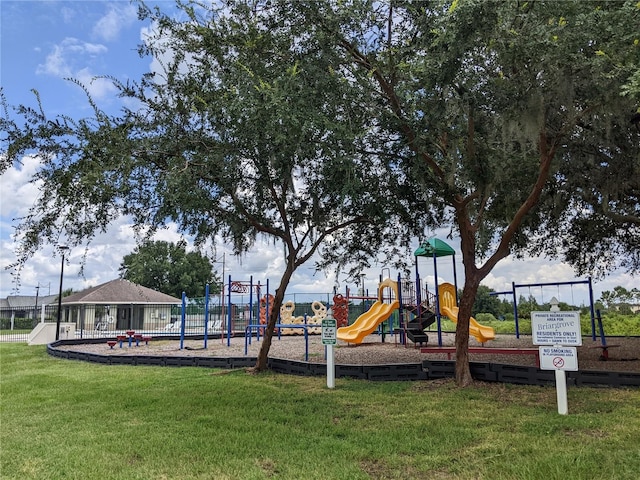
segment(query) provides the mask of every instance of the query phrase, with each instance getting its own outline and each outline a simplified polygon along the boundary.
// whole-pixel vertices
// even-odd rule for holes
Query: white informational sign
[[[335,319],[326,318],[322,320],[321,337],[323,345],[333,345],[337,344],[337,323]]]
[[[547,370],[555,370],[558,413],[564,415],[568,414],[568,405],[565,370],[577,371],[578,367],[576,346],[582,345],[582,339],[579,312],[571,312],[552,311],[548,312],[531,312],[532,328],[532,339],[534,345],[543,345],[539,350],[541,368]]]
[[[544,370],[553,370],[574,371],[578,370],[577,350],[575,347],[555,346],[539,346],[540,362],[540,368]]]
[[[557,345],[578,346],[582,345],[582,337],[580,327],[580,317],[579,312],[531,312],[532,330],[532,339],[534,345]]]

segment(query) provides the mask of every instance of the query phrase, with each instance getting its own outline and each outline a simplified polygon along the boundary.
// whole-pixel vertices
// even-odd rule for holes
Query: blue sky
[[[121,106],[108,81],[100,79],[91,81],[95,76],[110,75],[122,80],[137,79],[151,68],[151,59],[138,57],[137,47],[149,25],[138,20],[135,7],[126,0],[114,1],[85,0],[71,1],[0,0],[0,81],[9,104],[36,105],[31,89],[36,89],[48,114],[64,114],[74,117],[89,115],[88,104],[82,90],[64,77],[71,77],[83,81],[101,107],[115,113]],[[123,256],[131,252],[135,246],[134,234],[127,219],[123,218],[114,223],[108,233],[99,236],[86,248],[77,248],[70,252],[65,271],[64,287],[76,290],[99,284],[117,277],[117,271]],[[24,159],[23,164],[7,171],[0,178],[0,298],[12,294],[15,286],[11,272],[3,268],[14,260],[13,219],[26,214],[38,187],[28,182],[37,167],[36,159]],[[569,265],[538,259],[519,260],[508,258],[500,263],[483,283],[499,291],[509,289],[512,281],[524,283],[563,282],[577,280]],[[261,243],[240,259],[236,259],[219,243],[217,247],[218,259],[225,253],[225,273],[243,281],[253,274],[254,280],[277,282],[283,267],[282,249]],[[57,293],[61,260],[53,255],[52,248],[45,248],[29,261],[21,275],[20,294],[33,295],[38,284],[46,292]],[[302,267],[293,279],[289,292],[330,292],[336,283],[333,274],[314,273],[310,264]],[[583,286],[524,290],[519,293],[531,294],[544,301],[555,295],[565,302],[579,304],[587,301],[587,289]],[[627,288],[640,287],[639,280],[619,271],[594,285],[596,299],[602,290],[612,290],[617,284]],[[380,264],[367,272],[365,286],[373,292],[384,265]],[[453,281],[451,259],[444,259],[438,269],[440,281]],[[431,286],[434,282],[432,263],[426,259],[420,261],[420,271]],[[156,238],[176,242],[181,237],[172,224]],[[172,1],[148,1],[168,10],[174,6]],[[463,278],[460,254],[456,256],[459,283]],[[78,276],[82,257],[86,254],[84,276]],[[458,239],[446,240],[459,252]],[[427,232],[444,239],[445,232]],[[216,270],[222,271],[222,263],[216,263]],[[346,285],[340,277],[340,290]]]

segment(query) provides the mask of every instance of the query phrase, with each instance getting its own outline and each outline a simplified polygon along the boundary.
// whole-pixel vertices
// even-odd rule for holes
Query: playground
[[[295,297],[284,301],[280,310],[269,354],[270,358],[313,364],[324,364],[326,360],[326,349],[320,337],[322,321],[334,317],[337,326],[335,362],[341,365],[419,365],[426,361],[451,361],[455,359],[455,336],[453,332],[458,315],[458,293],[454,250],[439,239],[430,239],[416,250],[415,279],[381,277],[373,294],[363,288],[355,295],[347,288],[343,294],[324,295],[322,300],[308,300],[296,304]],[[131,329],[105,341],[55,345],[57,350],[73,352],[71,359],[82,353],[93,355],[102,363],[113,363],[107,357],[181,358],[180,364],[190,364],[188,358],[241,358],[240,364],[245,365],[257,356],[262,344],[267,319],[273,307],[273,296],[269,291],[269,283],[235,281],[229,276],[225,292],[219,296],[220,304],[211,306],[208,298],[200,307],[187,305],[184,295],[181,319],[172,325],[172,331],[180,336],[178,341],[168,336],[152,336]],[[469,360],[473,362],[540,368],[540,350],[529,332],[524,335],[519,326],[515,289],[533,286],[514,282],[512,291],[495,293],[514,297],[515,333],[498,335],[492,326],[482,324],[472,317],[470,321]],[[565,283],[561,285],[588,284],[591,301],[590,335],[583,328],[580,334],[583,338],[577,349],[580,371],[640,372],[640,337],[607,339],[599,311],[594,315],[591,279]],[[438,257],[453,256],[453,283],[441,282],[430,289],[421,279],[417,260],[420,256],[433,258],[433,268],[437,279]],[[553,287],[559,291],[561,284],[534,284],[538,288]],[[558,301],[551,302],[551,311],[556,311]],[[158,360],[159,364],[176,364],[169,360]],[[449,330],[442,330],[445,319]],[[499,378],[492,372],[488,378]],[[199,309],[205,314],[199,317]]]

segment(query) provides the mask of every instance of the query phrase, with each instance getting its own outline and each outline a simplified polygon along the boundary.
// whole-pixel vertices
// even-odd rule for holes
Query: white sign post
[[[565,312],[554,311],[550,312],[531,312],[533,345],[544,345],[539,348],[540,354],[540,368],[547,370],[555,370],[555,375],[557,395],[558,413],[562,415],[568,414],[567,388],[565,371],[577,371],[578,367],[576,346],[582,345],[582,338],[580,328],[580,319],[579,312]]]
[[[331,318],[326,318],[322,320],[321,336],[322,342],[325,346],[327,350],[327,387],[331,389],[335,388],[335,360],[333,347],[337,342],[337,323],[335,319]]]

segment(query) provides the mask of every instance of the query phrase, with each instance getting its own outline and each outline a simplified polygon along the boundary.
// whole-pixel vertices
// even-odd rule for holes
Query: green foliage
[[[519,318],[530,318],[531,312],[536,311],[540,311],[544,310],[537,302],[536,298],[532,295],[529,295],[527,298],[522,295],[520,295],[517,306]],[[546,310],[549,310],[548,307]]]
[[[636,34],[640,13],[635,2],[609,2],[604,7],[588,2],[526,2],[516,8],[509,2],[466,2],[370,4],[366,3],[312,3],[299,7],[308,26],[318,24],[330,33],[352,67],[348,76],[358,75],[358,83],[369,89],[385,133],[404,142],[397,146],[401,170],[432,198],[424,214],[442,211],[460,236],[466,283],[461,297],[458,352],[464,352],[467,332],[465,320],[472,313],[478,287],[495,265],[509,254],[563,255],[581,269],[609,268],[618,264],[632,270],[640,268],[640,252],[637,207],[640,136],[628,118],[638,105],[621,95],[638,68],[637,51],[629,39]],[[588,229],[593,223],[593,199],[615,199],[605,205],[615,229]],[[620,59],[614,68],[597,53],[600,46],[607,51],[620,49]],[[613,164],[620,175],[605,182],[593,182],[589,165],[605,178]],[[344,21],[348,14],[358,22]]]
[[[135,248],[134,252],[125,256],[120,267],[121,277],[149,288],[180,298],[183,291],[190,297],[204,296],[205,290],[205,285],[210,284],[210,293],[214,294],[220,292],[220,282],[215,274],[210,259],[197,252],[186,252],[186,242],[181,242],[177,244],[161,241],[149,241]]]
[[[27,318],[14,318],[14,330],[24,329],[28,331],[32,330],[35,324],[39,322],[39,319]],[[3,317],[5,318],[0,318],[0,330],[5,330],[10,331],[11,325],[11,318]]]
[[[474,316],[479,323],[484,324],[488,322],[497,322],[498,320],[493,314],[489,313],[479,313]]]
[[[476,315],[480,313],[488,313],[498,317],[502,312],[502,305],[500,299],[496,296],[489,295],[494,290],[484,285],[480,285],[478,289],[472,309],[472,314]],[[460,291],[459,298],[462,295]]]
[[[85,243],[117,217],[126,214],[148,237],[171,221],[198,245],[223,239],[238,255],[250,249],[259,235],[273,242],[284,254],[284,265],[272,310],[277,313],[293,272],[320,250],[325,264],[347,262],[357,267],[369,264],[382,251],[406,248],[429,219],[412,207],[425,201],[424,195],[407,187],[407,179],[398,174],[393,151],[386,151],[387,140],[378,136],[369,103],[371,95],[346,78],[341,59],[321,29],[311,29],[278,2],[253,9],[241,2],[231,2],[228,9],[187,2],[178,5],[184,15],[181,19],[140,3],[139,17],[155,25],[139,51],[146,56],[163,59],[162,70],[125,84],[114,82],[120,96],[137,109],[124,108],[118,117],[109,117],[95,105],[92,119],[49,118],[43,110],[18,107],[17,112],[25,121],[24,127],[5,117],[0,125],[10,141],[10,162],[18,161],[21,154],[33,151],[43,154],[43,164],[35,179],[42,181],[42,196],[17,229],[23,240],[18,266],[45,242],[54,242],[62,233],[71,245]],[[170,282],[172,287],[190,289],[197,295],[195,278],[181,278]],[[167,290],[167,281],[157,279],[162,273],[153,271],[154,283]]]
[[[640,46],[638,42],[637,24],[640,19],[640,9],[635,1],[597,3],[584,2],[579,9],[572,5],[568,24],[559,29],[558,36],[569,40],[572,46],[565,69],[571,71],[579,67],[592,76],[592,82],[576,81],[569,92],[572,97],[579,88],[592,96],[591,107],[600,112],[596,115],[577,113],[579,117],[570,142],[566,144],[564,155],[560,159],[560,178],[565,189],[574,191],[573,208],[574,214],[568,215],[559,230],[562,234],[550,239],[550,248],[564,247],[566,259],[575,265],[579,273],[605,273],[611,266],[618,265],[637,272],[640,267],[640,117],[637,112],[640,104],[637,87]],[[580,56],[578,52],[586,52],[578,67],[573,61]]]
[[[622,314],[615,312],[608,312],[601,315],[605,335],[620,336],[640,336],[640,315],[633,315],[633,316]]]
[[[640,304],[640,289],[636,288],[629,290],[621,286],[617,286],[611,291],[603,291],[599,300],[605,307],[610,309],[613,308],[627,307],[627,313],[632,313],[630,307],[629,309],[631,303],[638,305]]]
[[[140,17],[156,26],[139,51],[163,61],[163,70],[126,84],[116,83],[120,96],[136,107],[113,119],[96,108],[92,119],[49,118],[41,108],[17,107],[24,126],[5,116],[0,119],[0,130],[8,145],[3,166],[20,160],[20,155],[35,151],[42,155],[43,167],[36,175],[44,193],[16,232],[23,241],[19,257],[23,262],[44,242],[54,242],[62,232],[71,245],[85,242],[119,215],[128,215],[150,234],[171,221],[200,244],[221,236],[241,254],[261,235],[284,247],[285,265],[276,301],[277,307],[294,271],[318,252],[324,257],[321,265],[352,263],[358,269],[382,257],[396,258],[424,228],[448,225],[460,236],[466,282],[460,306],[460,319],[469,317],[479,284],[507,254],[563,255],[581,270],[605,270],[619,265],[633,272],[640,268],[639,222],[640,132],[628,118],[638,109],[636,85],[638,65],[637,27],[640,17],[636,1],[596,3],[582,1],[498,2],[296,2],[277,0],[253,2],[233,1],[224,6],[189,1],[178,4],[186,21],[140,4]],[[465,322],[461,322],[460,343],[465,344]]]

